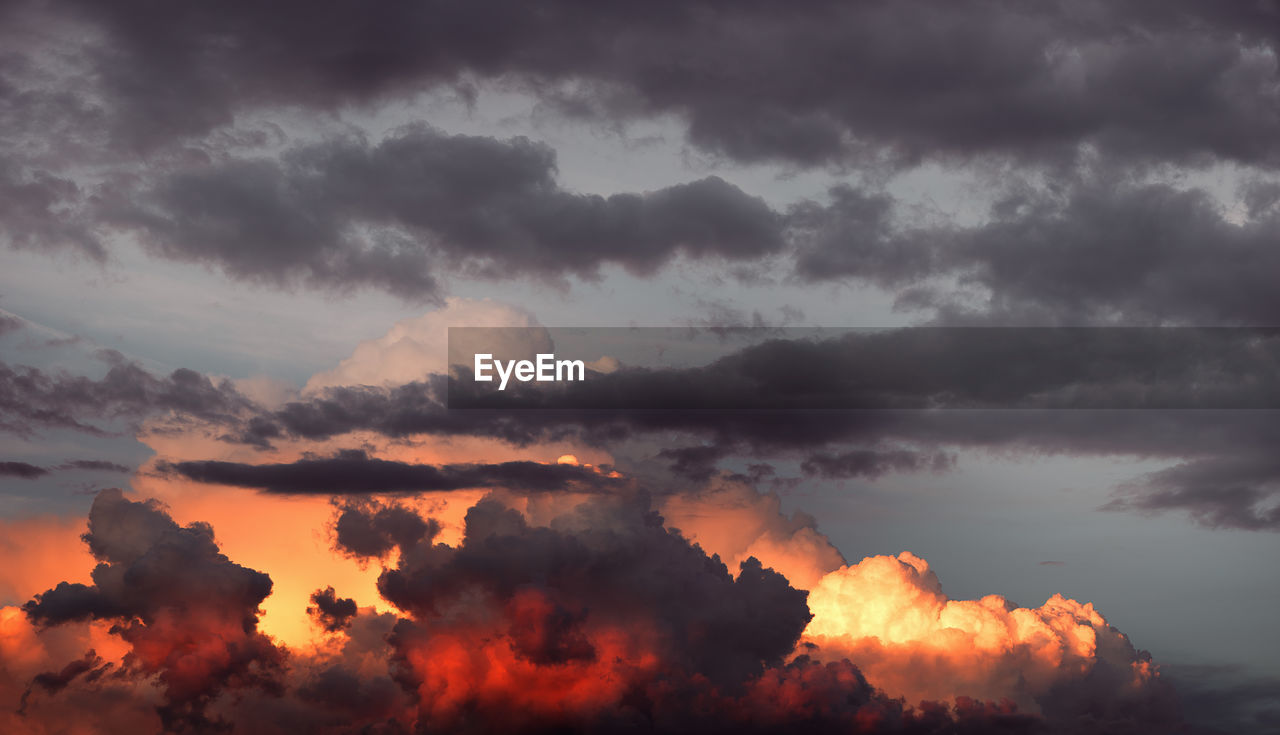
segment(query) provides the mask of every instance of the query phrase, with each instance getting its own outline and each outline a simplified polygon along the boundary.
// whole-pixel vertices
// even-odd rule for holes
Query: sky
[[[19,733],[486,733],[491,732],[1280,733],[1280,639],[1275,630],[1280,552],[1280,295],[1280,61],[1280,11],[1271,2],[918,0],[609,2],[185,3],[0,0],[0,731]],[[589,380],[549,399],[520,391],[496,411],[450,407],[449,328],[494,326],[492,351],[519,359],[545,349],[580,350]],[[658,362],[640,327],[668,327]]]

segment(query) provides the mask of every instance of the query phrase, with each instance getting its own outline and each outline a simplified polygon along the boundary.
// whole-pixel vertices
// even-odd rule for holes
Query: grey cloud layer
[[[1107,509],[1147,512],[1184,510],[1200,523],[1221,527],[1278,530],[1280,523],[1271,509],[1280,487],[1280,469],[1270,457],[1280,436],[1275,409],[1227,410],[1277,404],[1271,330],[1104,330],[1093,351],[1071,349],[1081,330],[1022,330],[1033,338],[1019,349],[980,336],[1001,337],[1009,330],[923,329],[864,334],[820,343],[776,340],[741,350],[705,367],[676,370],[624,370],[583,383],[583,396],[556,402],[556,411],[496,409],[448,410],[444,376],[393,388],[344,387],[265,411],[233,389],[188,370],[160,379],[129,363],[116,364],[101,381],[5,366],[0,384],[3,427],[25,435],[48,427],[102,431],[92,422],[121,416],[198,423],[225,441],[263,447],[287,438],[320,440],[363,429],[398,438],[420,435],[493,437],[518,445],[569,437],[603,446],[635,436],[663,434],[674,438],[660,454],[678,474],[703,479],[727,456],[796,457],[804,474],[821,478],[875,477],[891,472],[944,471],[954,463],[949,448],[998,448],[1087,455],[1133,455],[1181,460],[1182,464],[1130,483]],[[282,465],[186,462],[166,467],[192,479],[283,492],[362,493],[444,490],[477,486],[606,489],[613,480],[581,468],[517,463],[441,467],[404,465],[354,452]],[[1025,410],[771,410],[783,406],[820,408],[835,405],[919,408],[949,404],[974,409],[1020,405]],[[36,478],[49,469],[28,463],[7,463],[3,474]],[[804,372],[803,392],[775,405],[788,391],[800,363],[819,367]],[[85,461],[62,464],[57,469],[124,469]],[[625,396],[625,405],[599,404],[600,397]]]
[[[295,147],[278,159],[236,159],[159,174],[143,188],[102,208],[100,218],[136,233],[160,256],[215,265],[234,277],[271,282],[303,282],[339,290],[371,285],[411,299],[430,299],[446,288],[439,276],[459,272],[491,278],[593,276],[610,263],[649,276],[677,256],[751,265],[781,257],[793,262],[789,276],[805,283],[852,279],[897,291],[899,305],[932,310],[941,321],[1036,324],[1154,323],[1274,325],[1280,306],[1270,275],[1280,271],[1280,209],[1275,188],[1257,184],[1248,191],[1249,211],[1231,220],[1208,192],[1116,176],[1073,176],[1046,190],[1010,187],[980,225],[914,225],[900,203],[884,193],[842,185],[831,189],[827,198],[777,209],[715,176],[646,193],[603,197],[566,191],[556,182],[554,152],[522,138],[504,141],[413,127],[373,144],[355,138]],[[958,299],[949,286],[927,285],[938,277],[954,278],[989,295],[977,309]]]
[[[94,89],[105,102],[94,118],[122,142],[145,148],[181,135],[200,134],[255,106],[293,103],[320,109],[474,79],[504,79],[565,97],[566,107],[617,117],[670,112],[686,119],[693,143],[745,160],[768,158],[814,163],[869,150],[900,159],[997,153],[1026,157],[1071,155],[1081,142],[1097,146],[1107,155],[1184,161],[1206,156],[1274,164],[1280,138],[1275,130],[1275,11],[1264,5],[1125,2],[809,2],[804,9],[764,2],[542,3],[537,6],[503,0],[462,5],[440,2],[377,6],[331,0],[324,3],[225,3],[213,8],[112,3],[8,3],[8,13],[45,15],[45,22],[82,23],[95,31],[82,51],[96,68]]]
[[[1249,209],[1232,220],[1208,191],[1144,182],[1122,175],[1070,177],[1045,190],[1014,186],[994,205],[983,223],[970,226],[919,226],[900,214],[901,204],[884,194],[845,187],[832,188],[828,202],[804,202],[789,211],[788,238],[794,248],[796,276],[805,281],[864,280],[894,290],[902,307],[930,309],[942,323],[1051,324],[1227,324],[1276,325],[1280,304],[1271,275],[1280,271],[1280,252],[1273,246],[1280,236],[1280,214],[1274,189],[1256,185],[1248,191]],[[981,300],[976,306],[950,286],[925,283],[936,276],[956,278],[964,287],[978,287]]]
[[[722,459],[736,455],[799,458],[805,475],[824,478],[875,477],[891,471],[945,471],[955,462],[947,448],[1002,449],[1072,454],[1156,457],[1182,462],[1163,473],[1134,479],[1106,509],[1148,511],[1181,510],[1206,526],[1280,530],[1273,508],[1280,482],[1280,469],[1270,457],[1278,439],[1274,353],[1261,332],[1233,330],[1101,330],[1101,342],[1082,339],[1080,330],[1027,330],[1018,345],[1013,330],[928,329],[858,335],[821,342],[774,340],[732,354],[704,367],[672,370],[626,369],[569,387],[550,403],[535,394],[526,405],[557,410],[523,410],[508,400],[495,409],[446,410],[440,378],[390,389],[338,388],[257,416],[227,435],[245,443],[264,444],[286,435],[317,439],[365,428],[396,437],[416,434],[489,436],[520,444],[569,436],[602,446],[637,435],[673,435],[660,455],[678,473],[695,480],[708,476]],[[811,410],[843,405],[873,407],[878,410]],[[949,410],[917,410],[937,406],[968,407]]]
[[[154,250],[168,257],[216,264],[237,277],[281,281],[298,279],[329,287],[377,286],[411,299],[436,295],[436,268],[502,278],[524,275],[594,275],[603,264],[618,264],[638,273],[650,273],[677,254],[745,260],[778,251],[783,243],[780,218],[760,200],[715,177],[650,192],[604,197],[567,192],[555,182],[555,154],[548,147],[520,138],[504,141],[483,137],[445,134],[427,127],[410,127],[374,145],[355,138],[293,148],[278,159],[237,160],[168,173],[131,201],[121,201],[107,215],[116,225],[137,228]]]
[[[119,419],[134,420],[170,412],[177,417],[223,422],[252,407],[252,403],[238,392],[228,380],[216,382],[190,369],[179,369],[166,377],[157,377],[116,353],[107,352],[102,356],[111,366],[101,380],[59,372],[49,373],[27,366],[13,366],[0,362],[0,430],[25,435],[48,429],[71,429],[96,434],[108,433],[101,423]]]
[[[765,265],[778,255],[794,264],[774,272],[808,281],[852,278],[895,289],[903,306],[931,310],[944,320],[1031,323],[1128,323],[1273,324],[1280,307],[1268,276],[1279,270],[1275,186],[1263,183],[1246,194],[1249,212],[1228,219],[1204,190],[1147,183],[1132,174],[1150,164],[1196,167],[1226,160],[1269,171],[1279,159],[1275,13],[1259,5],[1148,2],[812,2],[804,13],[778,4],[705,1],[679,4],[541,3],[419,4],[373,8],[347,3],[149,7],[144,13],[132,4],[10,2],[5,11],[14,28],[47,27],[47,49],[16,34],[0,75],[0,137],[11,150],[0,164],[3,239],[23,247],[69,246],[105,260],[105,235],[122,227],[163,257],[214,265],[235,278],[337,289],[372,287],[427,301],[446,288],[447,275],[590,277],[609,263],[649,275],[678,255]],[[1044,192],[1011,188],[983,225],[921,226],[884,192],[838,185],[827,200],[776,210],[714,176],[649,192],[600,197],[559,186],[551,150],[530,141],[450,136],[420,126],[371,143],[358,137],[288,145],[278,157],[244,152],[267,143],[234,126],[240,115],[292,105],[327,111],[440,87],[475,83],[520,88],[569,112],[621,119],[669,113],[685,121],[693,144],[745,161],[780,160],[808,166],[838,161],[1007,161],[1028,172],[1049,164],[1057,183]],[[925,282],[947,277],[990,293],[976,310],[949,290]],[[1103,171],[1070,166],[1084,149]]]

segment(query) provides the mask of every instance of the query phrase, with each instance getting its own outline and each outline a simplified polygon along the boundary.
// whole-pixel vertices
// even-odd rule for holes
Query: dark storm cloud
[[[411,299],[433,296],[438,287],[432,272],[439,266],[487,276],[595,274],[601,265],[615,263],[638,273],[651,273],[676,254],[751,259],[781,248],[781,218],[760,201],[715,176],[642,194],[619,194],[608,197],[571,193],[556,184],[554,151],[521,138],[508,141],[444,133],[420,126],[403,129],[373,146],[361,139],[336,140],[289,150],[279,159],[236,160],[163,176],[136,202],[118,204],[112,216],[116,224],[138,227],[154,250],[168,257],[216,264],[236,277],[282,281],[297,279],[328,287],[374,285]]]
[[[312,732],[350,732],[349,727],[352,722],[371,722],[366,731],[380,735],[407,735],[408,731],[395,724],[394,716],[400,708],[405,693],[389,676],[367,677],[335,664],[319,672],[297,691],[298,699],[309,708],[319,707],[340,713],[333,725],[327,728],[321,723],[314,723]],[[291,723],[307,721],[305,715],[300,713]]]
[[[1162,686],[1116,697],[1115,672],[1103,672],[1045,700],[1054,713],[1046,718],[1019,712],[1014,706],[959,698],[952,704],[923,702],[911,707],[874,689],[849,660],[820,664],[803,654],[784,664],[809,617],[805,594],[750,557],[735,576],[716,558],[664,526],[644,497],[612,497],[593,500],[556,516],[546,527],[529,525],[521,514],[489,499],[469,510],[460,546],[438,545],[431,533],[402,548],[396,567],[385,568],[377,583],[381,595],[405,614],[390,635],[397,680],[415,700],[420,714],[443,731],[536,732],[567,728],[583,732],[789,732],[1014,733],[1155,732],[1179,726],[1176,709]],[[555,676],[565,687],[584,692],[581,705],[560,703],[560,692],[525,695],[519,682],[526,676]],[[657,666],[648,668],[618,654],[619,632],[625,630]],[[587,695],[575,677],[627,685],[612,695]],[[502,661],[502,677],[491,676],[484,661]],[[447,672],[448,688],[435,686]]]
[[[338,598],[336,592],[332,586],[319,590],[311,595],[312,607],[308,607],[307,611],[326,632],[336,632],[347,628],[357,613],[357,606],[353,598]]]
[[[124,418],[132,420],[167,412],[177,416],[208,421],[227,421],[236,413],[250,409],[253,404],[238,392],[229,380],[215,382],[206,376],[185,368],[176,370],[166,377],[156,377],[135,363],[127,361],[117,353],[107,352],[102,355],[111,367],[100,380],[60,372],[48,373],[29,366],[11,366],[0,361],[0,430],[26,435],[44,429],[71,429],[102,435],[106,430],[91,422]],[[81,467],[95,469],[115,469],[105,467]]]
[[[492,501],[484,501],[467,512],[464,542],[457,549],[435,545],[430,537],[402,551],[399,564],[379,577],[379,593],[419,622],[415,630],[400,631],[402,639],[430,633],[434,621],[460,596],[479,585],[499,608],[514,605],[516,649],[536,663],[555,663],[554,659],[597,656],[584,631],[587,621],[658,626],[663,658],[681,662],[683,668],[729,686],[757,674],[790,652],[811,616],[805,603],[807,593],[794,590],[780,574],[762,568],[754,558],[744,563],[735,580],[723,563],[666,528],[644,502],[610,501],[584,505],[549,528],[530,527],[520,514]],[[529,604],[531,619],[522,619],[521,598],[531,585],[542,598]]]
[[[274,677],[282,665],[284,652],[257,630],[259,606],[270,593],[272,582],[266,574],[236,564],[220,553],[208,523],[179,526],[153,501],[129,502],[118,489],[100,491],[90,511],[88,532],[83,537],[98,563],[92,573],[93,585],[62,582],[23,605],[23,611],[35,625],[50,626],[86,619],[113,621],[112,630],[135,649],[134,664],[141,675],[158,677],[166,699],[158,711],[168,731],[211,726],[204,709],[224,689],[276,686]],[[219,646],[207,647],[206,640],[220,641]]]
[[[188,461],[159,464],[159,471],[175,473],[196,481],[259,489],[277,494],[356,494],[442,491],[488,487],[515,487],[527,492],[590,491],[620,486],[622,481],[602,475],[589,468],[572,465],[516,461],[497,464],[462,464],[440,465],[410,464],[373,458],[358,450],[348,450],[329,458],[299,460],[293,463],[260,465],[215,461]]]
[[[1213,157],[1271,165],[1277,157],[1273,11],[1249,4],[1223,10],[1197,3],[1113,2],[812,2],[802,11],[770,3],[539,3],[496,1],[463,5],[439,2],[372,7],[349,2],[253,4],[239,1],[210,8],[122,3],[14,4],[23,10],[87,24],[102,34],[81,49],[96,71],[94,89],[107,106],[104,123],[120,144],[142,149],[228,123],[238,111],[284,103],[323,109],[445,85],[465,88],[473,80],[501,80],[559,100],[566,110],[618,118],[671,113],[685,120],[692,143],[742,160],[778,159],[812,165],[856,155],[904,160],[996,153],[1032,159],[1067,157],[1086,142],[1108,157],[1186,161]]]
[[[439,531],[439,524],[433,519],[424,519],[412,509],[393,504],[387,505],[367,503],[349,503],[344,506],[335,523],[335,548],[341,552],[356,557],[384,557],[394,548],[407,549],[424,539],[434,537]]]

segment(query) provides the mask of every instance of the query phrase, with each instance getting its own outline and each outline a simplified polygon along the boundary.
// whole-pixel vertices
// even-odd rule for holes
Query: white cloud
[[[420,380],[433,373],[443,373],[447,370],[449,348],[448,327],[498,327],[511,329],[494,340],[494,334],[487,334],[484,345],[475,347],[505,360],[528,358],[540,352],[552,352],[551,340],[534,315],[520,308],[489,299],[468,299],[448,298],[444,307],[397,323],[382,337],[361,342],[350,356],[331,369],[312,375],[304,388],[304,393],[328,387],[350,385],[393,386]],[[455,334],[454,353],[470,351],[472,346],[459,343]]]

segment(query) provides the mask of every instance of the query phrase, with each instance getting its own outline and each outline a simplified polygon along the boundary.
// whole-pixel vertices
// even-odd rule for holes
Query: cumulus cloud
[[[311,600],[313,607],[308,607],[308,612],[324,630],[333,633],[349,627],[358,610],[357,606],[354,600],[350,598],[338,598],[333,586],[312,593]]]
[[[199,523],[179,527],[155,502],[131,502],[118,490],[104,490],[95,497],[84,539],[97,561],[91,585],[62,582],[23,605],[24,614],[38,626],[54,626],[80,620],[105,620],[115,622],[114,632],[130,645],[128,668],[142,676],[158,678],[165,701],[156,709],[167,729],[208,727],[205,709],[221,691],[246,687],[274,687],[285,653],[257,629],[258,607],[272,591],[269,575],[233,563],[218,551],[210,525]]]
[[[434,519],[424,519],[412,509],[394,504],[383,504],[367,501],[346,504],[334,523],[335,549],[358,558],[385,557],[393,548],[403,550],[414,546],[424,539],[433,538],[440,532],[440,524]]]
[[[912,556],[873,558],[848,567],[807,518],[782,515],[776,498],[731,484],[663,506],[694,531],[674,531],[644,495],[598,497],[527,515],[522,494],[482,499],[467,511],[463,536],[452,546],[441,542],[440,523],[404,505],[359,500],[344,505],[334,519],[336,550],[382,564],[377,589],[394,613],[362,608],[330,586],[313,591],[309,612],[327,642],[311,650],[281,648],[257,630],[258,608],[272,587],[267,575],[233,563],[219,552],[208,524],[177,525],[155,502],[134,502],[111,490],[96,497],[85,540],[99,561],[91,584],[61,583],[24,605],[25,619],[0,616],[0,633],[39,638],[85,618],[107,622],[127,655],[79,653],[50,666],[37,654],[35,673],[15,695],[28,703],[19,721],[36,727],[59,720],[59,702],[114,695],[118,711],[107,713],[100,732],[155,729],[136,720],[153,681],[162,700],[156,712],[165,731],[184,732],[223,726],[275,734],[303,725],[313,732],[375,731],[536,732],[566,727],[588,732],[784,732],[788,731],[900,733],[1087,732],[1092,725],[1118,732],[1156,732],[1179,723],[1153,666],[1089,606],[1056,597],[1039,610],[1022,610],[994,597],[975,602],[946,600],[924,561]],[[806,594],[770,565],[822,578]],[[710,548],[722,548],[739,559],[735,573]],[[707,520],[738,507],[718,528]]]
[[[825,535],[818,531],[816,519],[802,512],[787,514],[782,511],[781,498],[775,493],[760,493],[749,483],[741,479],[719,476],[697,489],[668,495],[660,500],[660,510],[669,527],[678,529],[686,538],[732,565],[740,564],[753,557],[782,574],[798,589],[810,589],[826,574],[845,565],[846,560]]]
[[[1148,654],[1137,650],[1090,605],[1054,595],[1040,608],[1022,608],[995,594],[976,600],[950,600],[926,561],[906,551],[899,555],[871,557],[827,574],[810,592],[809,603],[815,617],[805,630],[805,640],[817,645],[817,657],[847,656],[873,681],[893,693],[916,699],[948,699],[964,694],[988,700],[1011,700],[1023,711],[1046,711],[1061,706],[1060,700],[1084,696],[1082,689],[1114,686],[1113,697],[1129,715],[1145,717],[1152,700],[1172,700],[1172,691],[1161,682]]]
[[[551,519],[548,526],[532,526],[520,513],[490,499],[468,511],[465,537],[456,548],[438,544],[430,533],[403,547],[395,566],[386,568],[379,580],[381,594],[405,614],[390,637],[400,682],[415,699],[418,716],[444,729],[525,731],[556,727],[605,732],[621,729],[664,732],[781,731],[803,725],[833,732],[863,721],[875,732],[927,732],[926,720],[941,728],[978,718],[942,704],[924,713],[882,696],[848,663],[825,665],[803,658],[783,664],[808,616],[803,594],[752,558],[741,563],[736,578],[721,562],[666,528],[641,499],[589,501]],[[985,713],[1015,730],[1033,726],[1033,720],[1013,712]]]
[[[540,352],[550,352],[552,347],[549,335],[536,329],[539,325],[535,317],[527,311],[489,299],[464,299],[450,296],[442,308],[397,323],[382,337],[361,342],[350,357],[343,359],[335,368],[318,373],[308,380],[304,390],[314,395],[326,387],[359,386],[392,386],[421,381],[433,374],[447,375],[451,352],[461,355],[478,351],[456,341],[467,336],[456,331],[450,343],[449,327],[486,327],[486,348],[499,358],[505,360],[528,358]],[[509,340],[498,339],[492,329],[511,327]]]

